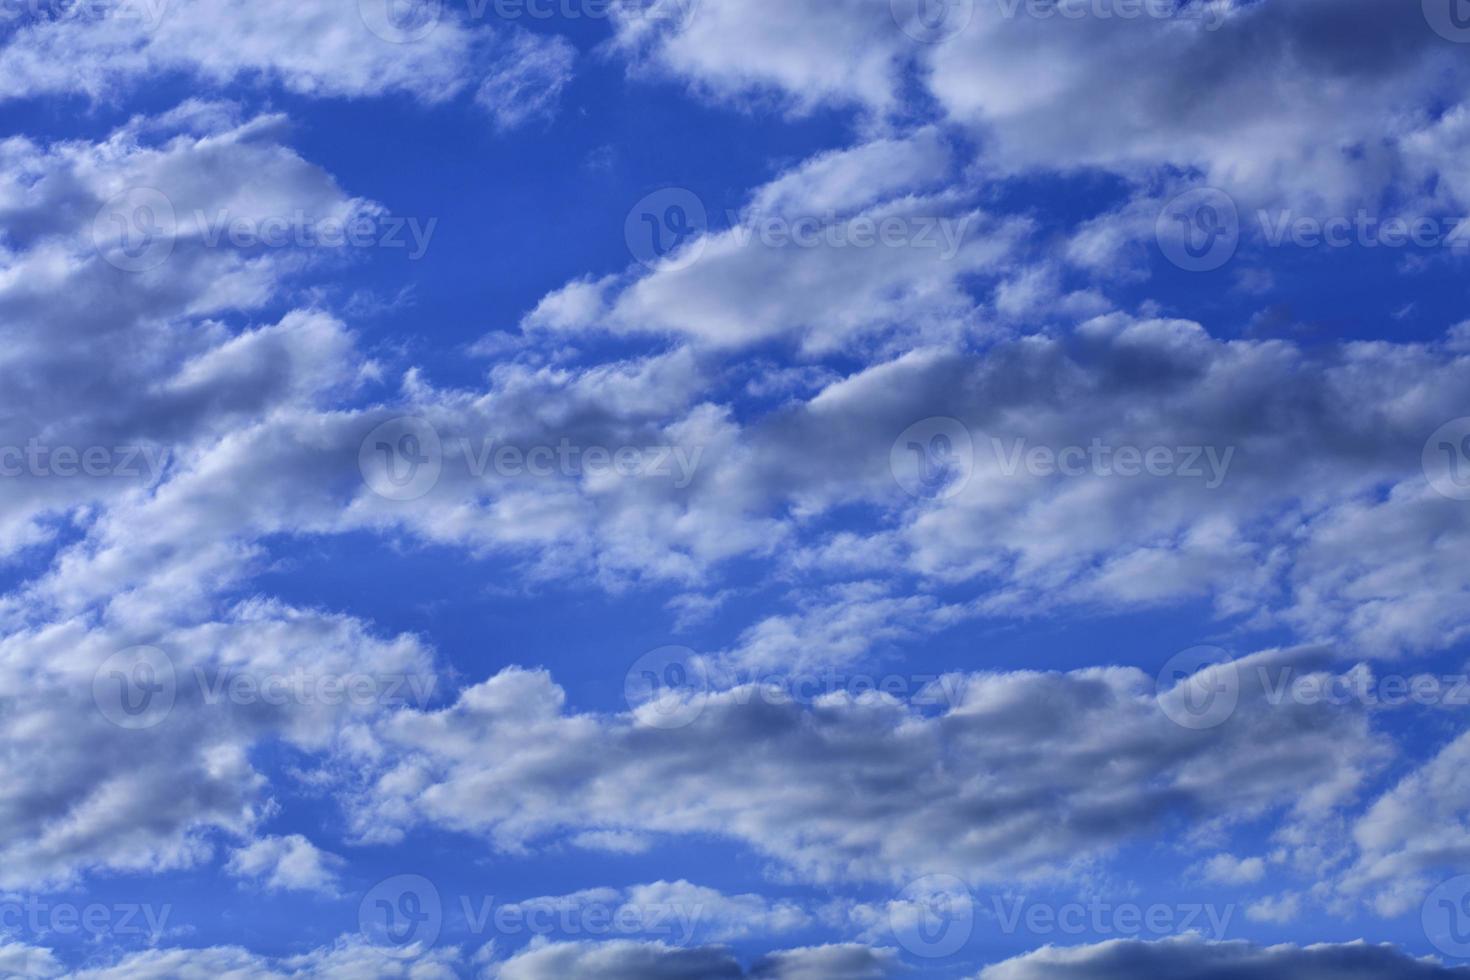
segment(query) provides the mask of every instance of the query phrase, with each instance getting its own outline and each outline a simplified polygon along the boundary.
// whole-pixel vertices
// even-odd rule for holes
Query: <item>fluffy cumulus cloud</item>
[[[564,693],[545,673],[509,670],[465,692],[456,705],[438,712],[401,712],[385,720],[382,736],[402,760],[382,775],[360,802],[358,827],[369,839],[394,839],[404,829],[426,822],[487,836],[497,848],[516,851],[556,833],[599,828],[724,835],[772,856],[813,880],[870,879],[896,881],[931,873],[958,874],[975,881],[1034,875],[1110,850],[1174,817],[1246,821],[1272,811],[1306,823],[1322,820],[1355,795],[1386,749],[1358,712],[1269,704],[1257,670],[1239,670],[1241,697],[1235,716],[1216,728],[1191,730],[1176,723],[1181,688],[1156,695],[1154,679],[1117,667],[1067,673],[977,674],[942,678],[907,702],[883,694],[824,696],[808,707],[752,687],[655,699],[631,715],[608,717],[567,712]],[[1302,653],[1260,655],[1248,667],[1300,661]]]
[[[1152,301],[1135,259],[1166,194],[1204,181],[1224,186],[1240,205],[1339,208],[1387,201],[1437,214],[1470,199],[1463,56],[1418,4],[1372,0],[1203,0],[1102,17],[1104,5],[993,0],[942,6],[884,0],[614,3],[603,24],[510,23],[486,4],[105,0],[8,8],[0,28],[0,98],[18,109],[0,149],[0,481],[0,889],[48,893],[160,876],[333,923],[351,920],[370,865],[454,855],[455,872],[477,881],[563,859],[576,870],[504,887],[498,905],[525,913],[685,909],[677,935],[466,937],[451,913],[438,944],[387,949],[331,932],[85,951],[0,926],[0,973],[25,977],[885,979],[923,970],[896,924],[926,913],[902,888],[936,874],[961,885],[1136,894],[1159,883],[1125,856],[1145,850],[1180,881],[1239,899],[1243,929],[1306,929],[1323,913],[1415,919],[1433,887],[1468,869],[1466,737],[1454,707],[1284,696],[1281,677],[1352,686],[1426,657],[1454,658],[1470,634],[1470,516],[1456,459],[1470,387],[1470,327],[1267,340],[1235,306]],[[397,304],[349,288],[371,258],[330,231],[393,221],[389,201],[447,201],[433,181],[394,185],[392,152],[364,167],[321,121],[367,97],[386,120],[422,116],[455,153],[542,139],[565,125],[580,70],[650,113],[737,113],[802,137],[738,154],[700,193],[646,183],[660,153],[551,172],[559,192],[594,179],[645,200],[606,229],[618,250],[558,249],[556,269],[503,304],[431,316],[411,339],[375,330]],[[1453,977],[1421,944],[1266,945],[1188,935],[1036,947],[1013,935],[939,966],[990,980],[1133,977]],[[489,617],[544,615],[546,595],[593,621],[473,661],[437,595],[416,616],[293,568],[300,553],[345,545],[377,552],[374,587],[391,591],[430,552],[436,575],[474,580]],[[1160,679],[1152,668],[1180,613],[1222,646]],[[700,637],[645,675],[607,654],[672,631]],[[43,127],[36,105],[65,96],[89,115]],[[827,681],[844,673],[893,674],[898,688]],[[425,352],[443,333],[469,361]],[[477,210],[453,234],[493,234]],[[1272,289],[1267,268],[1235,281]]]
[[[1157,942],[1117,941],[1087,947],[1047,948],[984,969],[977,980],[1109,980],[1145,976],[1169,980],[1202,980],[1228,977],[1246,980],[1357,978],[1364,980],[1406,980],[1463,977],[1469,970],[1447,966],[1435,960],[1413,958],[1389,946],[1376,946],[1361,942],[1337,945],[1256,947],[1242,942],[1213,943],[1189,936]]]
[[[100,100],[138,87],[144,82],[178,74],[218,86],[240,81],[279,85],[293,93],[316,97],[370,97],[403,92],[432,104],[447,100],[484,79],[498,57],[516,62],[496,70],[495,79],[515,70],[545,76],[545,66],[556,66],[554,90],[534,96],[543,102],[553,99],[571,65],[566,42],[556,38],[543,42],[468,19],[448,4],[375,0],[339,4],[274,2],[238,5],[209,0],[103,0],[84,4],[18,4],[8,10],[10,26],[0,48],[0,99],[79,94]],[[491,91],[490,108],[498,115],[507,111]]]
[[[715,203],[652,196],[644,213],[655,222],[643,261],[653,268],[597,282],[578,281],[545,298],[525,320],[527,328],[597,328],[620,332],[673,334],[716,348],[746,347],[774,339],[795,340],[806,352],[829,353],[857,344],[886,344],[954,340],[975,332],[976,305],[962,286],[976,277],[994,276],[1027,235],[1028,221],[988,214],[970,194],[941,186],[955,165],[945,140],[932,128],[905,139],[883,139],[852,149],[826,153],[784,173],[755,192],[743,208],[720,212]],[[692,224],[680,236],[658,225],[677,206]]]
[[[788,950],[767,954],[745,971],[729,951],[718,947],[674,948],[659,943],[622,942],[539,944],[503,963],[491,974],[499,980],[582,980],[610,980],[654,978],[661,980],[714,980],[718,978],[780,980],[882,980],[901,975],[901,967],[893,951],[853,945],[836,945]]]

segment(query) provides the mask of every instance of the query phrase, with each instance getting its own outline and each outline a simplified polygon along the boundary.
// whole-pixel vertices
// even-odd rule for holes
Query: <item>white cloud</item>
[[[384,720],[379,734],[397,759],[357,803],[356,832],[379,841],[420,823],[486,836],[497,848],[517,852],[560,833],[612,827],[671,834],[717,834],[743,842],[813,880],[890,879],[939,872],[992,880],[1064,870],[1069,864],[1107,851],[1173,815],[1196,822],[1249,820],[1271,813],[1305,823],[1325,818],[1354,797],[1363,778],[1381,763],[1385,746],[1369,729],[1362,713],[1291,704],[1268,705],[1254,665],[1300,662],[1301,655],[1264,654],[1241,668],[1242,705],[1231,720],[1213,731],[1188,731],[1170,722],[1153,697],[1153,679],[1125,667],[1061,673],[974,674],[947,679],[954,701],[934,712],[932,699],[916,695],[912,705],[879,694],[822,696],[811,706],[764,698],[755,686],[711,693],[689,727],[666,731],[643,727],[631,717],[569,713],[561,690],[544,673],[510,669],[464,692],[458,704],[441,712],[402,712]]]
[[[515,35],[476,92],[476,101],[490,112],[497,126],[503,130],[514,129],[538,118],[550,118],[555,115],[562,92],[573,76],[577,50],[568,41],[556,35],[546,38],[523,32]]]
[[[332,895],[337,894],[338,880],[337,869],[345,863],[340,857],[320,850],[302,835],[264,837],[234,851],[230,856],[227,867],[229,872],[240,877],[258,879],[268,890],[300,890]]]
[[[1349,976],[1363,980],[1411,980],[1460,977],[1465,971],[1448,967],[1433,959],[1415,959],[1391,946],[1356,943],[1332,945],[1258,947],[1242,942],[1210,942],[1193,935],[1153,942],[1123,940],[1070,948],[1048,947],[984,969],[976,980],[1130,980],[1142,976],[1167,980],[1197,980],[1225,976],[1247,980],[1335,980]]]

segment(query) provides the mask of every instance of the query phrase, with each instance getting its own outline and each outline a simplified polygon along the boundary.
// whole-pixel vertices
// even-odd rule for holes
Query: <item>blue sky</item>
[[[1470,191],[1466,0],[772,0],[504,1],[29,0],[0,6],[0,320],[8,331],[0,437],[0,755],[0,975],[25,977],[952,978],[1440,977],[1470,970],[1470,680],[1470,399]]]

